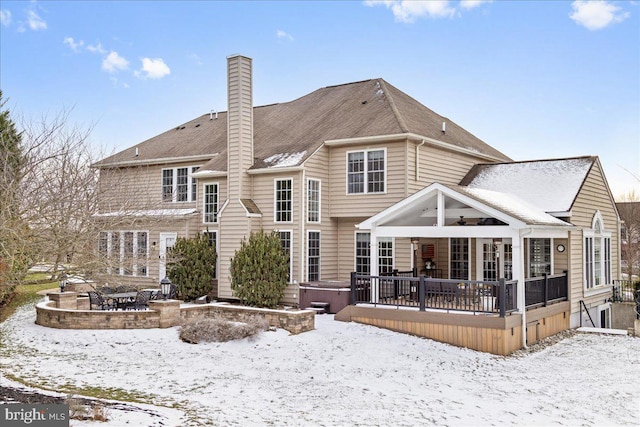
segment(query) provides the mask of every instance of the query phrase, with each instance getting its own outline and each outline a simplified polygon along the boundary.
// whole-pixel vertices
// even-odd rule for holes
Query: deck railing
[[[613,302],[632,302],[636,301],[636,295],[640,290],[640,280],[614,280],[613,293]]]
[[[433,279],[422,276],[418,277],[406,276],[374,276],[351,273],[351,304],[366,303],[377,305],[388,305],[400,307],[415,307],[422,311],[429,309],[500,314],[501,317],[517,310],[517,281],[507,281],[503,279],[496,281],[481,281],[438,279]]]
[[[554,275],[546,275],[539,277],[525,279],[525,304],[526,308],[532,308],[546,306],[558,302],[568,300],[568,274],[566,273]]]

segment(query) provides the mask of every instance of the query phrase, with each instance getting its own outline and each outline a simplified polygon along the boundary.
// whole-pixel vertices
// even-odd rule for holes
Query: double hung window
[[[218,184],[205,184],[203,187],[203,222],[208,224],[209,223],[218,223],[218,202],[219,198],[218,189]]]
[[[384,193],[386,190],[386,181],[385,177],[386,173],[386,149],[368,150],[352,152],[347,152],[347,194]]]
[[[148,276],[148,258],[149,254],[148,245],[148,231],[104,231],[99,233],[98,246],[98,252],[105,265],[105,273],[121,275],[128,275],[144,277]]]
[[[196,179],[192,177],[192,173],[197,171],[198,167],[182,167],[178,168],[170,168],[162,170],[162,200],[165,202],[190,202],[196,200]]]
[[[275,209],[274,210],[275,222],[292,222],[293,214],[293,188],[292,179],[276,179],[274,185],[275,185],[274,196]]]

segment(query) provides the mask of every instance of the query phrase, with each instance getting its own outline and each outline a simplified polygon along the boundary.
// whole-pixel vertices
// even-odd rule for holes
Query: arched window
[[[586,229],[583,231],[584,239],[584,281],[586,289],[591,289],[611,283],[611,232],[605,231],[603,219],[601,214],[598,210],[594,215],[591,229]]]

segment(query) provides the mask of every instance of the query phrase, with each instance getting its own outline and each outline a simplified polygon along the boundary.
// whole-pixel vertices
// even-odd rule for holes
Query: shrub
[[[255,316],[248,319],[246,323],[232,322],[227,320],[216,318],[199,319],[190,321],[184,324],[180,329],[180,339],[185,342],[196,344],[200,342],[226,342],[232,340],[256,337],[254,336],[263,331],[268,330],[269,326],[266,320],[260,317]]]
[[[284,291],[287,285],[289,276],[289,255],[283,248],[279,236],[275,231],[269,234],[262,231],[255,233],[251,233],[248,240],[242,240],[240,249],[236,251],[235,255],[231,260],[231,287],[235,296],[250,306],[274,308],[284,295]]]
[[[177,238],[174,247],[168,251],[167,276],[172,282],[178,286],[178,294],[181,299],[186,300],[193,300],[207,294],[211,291],[212,281],[215,276],[216,256],[215,248],[209,244],[209,240],[207,236],[203,234],[199,234],[192,238]]]

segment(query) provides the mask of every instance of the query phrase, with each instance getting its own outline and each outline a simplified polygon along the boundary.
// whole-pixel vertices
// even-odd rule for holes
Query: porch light
[[[171,281],[166,277],[160,281],[161,291],[162,294],[165,301],[166,301],[171,289]]]
[[[63,293],[67,284],[67,277],[66,273],[63,272],[60,277],[59,284],[61,294],[62,293]]]
[[[415,245],[419,244],[419,238],[417,237],[412,237],[411,239],[411,243]]]

